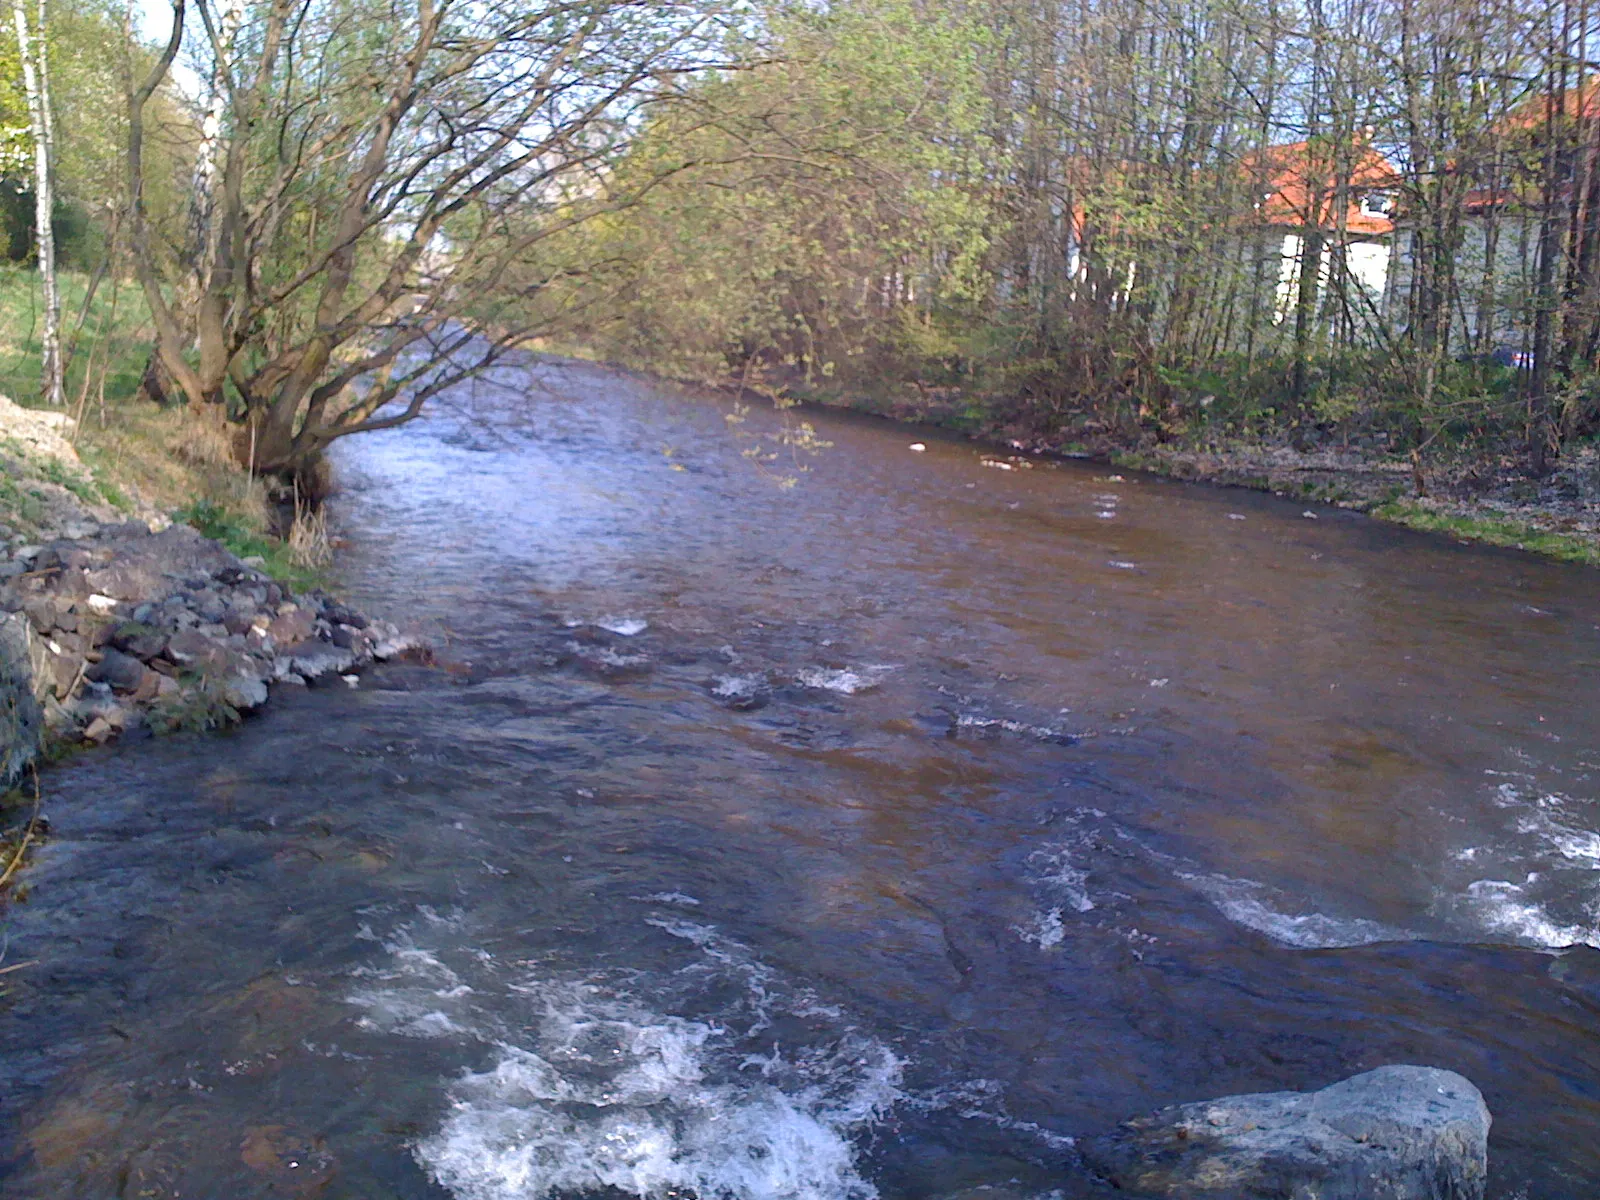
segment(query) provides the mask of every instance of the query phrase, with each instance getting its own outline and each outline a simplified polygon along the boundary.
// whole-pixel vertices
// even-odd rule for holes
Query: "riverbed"
[[[505,367],[408,426],[339,447],[340,585],[353,602],[422,627],[439,659],[280,697],[236,731],[90,752],[46,775],[51,838],[5,922],[10,993],[0,1004],[0,1186],[8,1197],[87,1195],[545,1198],[601,1192],[746,1200],[1099,1196],[1072,1144],[1150,1107],[1231,1092],[1314,1087],[1392,1061],[1460,1070],[1488,1099],[1492,1197],[1590,1198],[1600,1184],[1600,573],[1389,528],[1332,508],[1004,454],[861,417],[767,413],[602,370],[553,362]]]

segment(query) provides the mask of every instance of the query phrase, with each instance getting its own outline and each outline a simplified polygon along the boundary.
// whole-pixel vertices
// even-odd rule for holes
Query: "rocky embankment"
[[[0,740],[7,747],[3,768],[11,780],[35,757],[42,740],[101,742],[130,731],[219,724],[266,702],[271,685],[302,686],[319,681],[339,682],[364,666],[417,648],[417,643],[388,623],[375,621],[319,592],[297,595],[188,526],[174,525],[156,533],[139,521],[106,526],[80,524],[75,536],[17,548],[0,561],[0,694],[5,724]]]
[[[270,687],[340,681],[370,663],[416,649],[418,642],[318,592],[297,595],[259,569],[259,560],[243,561],[187,525],[175,525],[139,497],[108,489],[79,459],[70,441],[74,422],[64,414],[25,409],[0,396],[0,785],[11,785],[47,743],[103,742],[120,735],[224,724],[267,701]]]

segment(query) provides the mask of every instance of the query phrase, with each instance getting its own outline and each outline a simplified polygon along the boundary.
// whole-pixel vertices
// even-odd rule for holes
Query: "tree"
[[[25,0],[13,0],[12,7],[33,143],[33,177],[37,255],[43,293],[42,370],[41,391],[48,404],[59,407],[64,404],[64,385],[60,338],[60,304],[56,265],[56,249],[53,223],[54,193],[52,178],[54,139],[46,33],[46,13],[44,0],[39,0],[35,27],[31,29]]]
[[[208,254],[187,256],[158,241],[145,204],[144,113],[187,36],[185,0],[174,0],[173,32],[152,72],[128,93],[128,180],[133,256],[154,320],[159,361],[191,403],[225,404],[244,427],[238,454],[255,470],[286,474],[302,471],[336,438],[392,426],[416,417],[429,397],[488,367],[539,328],[537,297],[557,279],[529,266],[540,243],[628,204],[655,180],[635,180],[619,192],[610,167],[649,110],[671,102],[686,77],[715,71],[736,32],[707,5],[626,0],[268,0],[246,8],[233,36],[211,0],[193,0],[201,48],[224,98],[214,171]]]

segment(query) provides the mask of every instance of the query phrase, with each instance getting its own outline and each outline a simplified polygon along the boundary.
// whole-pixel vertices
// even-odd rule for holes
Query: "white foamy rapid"
[[[757,695],[766,687],[766,677],[761,674],[730,674],[714,677],[711,688],[712,695],[720,699],[731,700],[746,699]]]
[[[624,616],[620,617],[607,615],[594,622],[597,627],[622,636],[634,636],[644,631],[648,626],[648,621],[641,618]]]
[[[1075,919],[1103,909],[1097,920],[1102,928],[1134,899],[1116,888],[1117,872],[1132,862],[1144,861],[1195,890],[1232,923],[1264,935],[1282,946],[1298,949],[1327,949],[1415,939],[1418,934],[1368,919],[1306,911],[1303,905],[1263,884],[1210,871],[1191,860],[1155,849],[1147,840],[1094,807],[1081,807],[1062,817],[1055,840],[1029,855],[1027,879],[1041,900],[1041,907],[1026,921],[1011,927],[1015,935],[1045,951],[1064,943]],[[1134,944],[1150,942],[1150,936],[1130,927],[1124,935]]]
[[[1593,802],[1539,789],[1526,783],[1502,778],[1491,795],[1494,807],[1510,814],[1506,830],[1487,844],[1470,846],[1456,852],[1453,859],[1486,874],[1467,883],[1462,891],[1442,895],[1439,906],[1491,939],[1550,949],[1584,945],[1600,948],[1600,836],[1591,827],[1599,819]]]
[[[1021,721],[968,714],[957,716],[956,725],[958,729],[970,729],[982,732],[1006,732],[1043,741],[1071,742],[1077,740],[1072,734],[1064,730],[1047,726],[1029,724]]]
[[[1575,924],[1564,924],[1553,918],[1546,908],[1528,896],[1526,886],[1507,881],[1484,879],[1469,884],[1464,907],[1490,934],[1508,938],[1516,943],[1554,949],[1583,944],[1600,948],[1600,934],[1593,928]]]
[[[575,641],[567,644],[570,652],[586,661],[605,668],[619,669],[640,667],[650,664],[649,656],[640,654],[623,654],[609,646],[594,647],[581,645]]]
[[[618,616],[609,614],[593,620],[577,617],[565,617],[562,623],[568,628],[578,628],[588,625],[623,636],[632,637],[642,632],[649,627],[649,622],[642,618],[630,616]]]
[[[1076,1145],[1076,1138],[1044,1128],[1036,1123],[1017,1119],[1009,1113],[1004,1100],[1005,1087],[1000,1081],[986,1079],[974,1079],[938,1088],[928,1092],[907,1097],[905,1102],[909,1107],[928,1112],[948,1112],[962,1119],[981,1122],[1003,1130],[1020,1133],[1043,1146],[1056,1151],[1069,1150]],[[996,1189],[999,1195],[1015,1194],[1006,1189]],[[1039,1200],[1061,1193],[1045,1193]],[[989,1190],[984,1187],[972,1191]]]
[[[477,992],[405,932],[386,943],[391,960],[371,973],[350,1000],[366,1009],[364,1024],[406,1035],[469,1038],[494,1046],[492,1066],[464,1074],[448,1087],[449,1109],[437,1130],[415,1145],[416,1158],[434,1180],[462,1200],[526,1200],[612,1188],[653,1200],[687,1192],[711,1200],[872,1200],[877,1191],[858,1171],[852,1137],[878,1120],[899,1100],[902,1063],[888,1046],[849,1027],[835,1010],[785,983],[743,947],[720,936],[713,927],[676,918],[649,921],[690,948],[691,962],[664,978],[662,991],[681,1004],[698,988],[712,1011],[678,1016],[641,995],[643,975],[631,974],[626,987],[605,978],[548,978],[524,972]],[[493,961],[462,950],[459,956],[495,975]],[[788,1041],[771,1032],[781,1015]]]
[[[1098,809],[1082,808],[1065,817],[1061,839],[1032,853],[1027,860],[1028,880],[1045,903],[1026,921],[1011,928],[1022,940],[1045,950],[1053,949],[1066,939],[1068,913],[1081,916],[1095,910],[1096,903],[1089,893],[1089,872],[1078,860],[1079,856],[1091,853],[1104,846],[1100,834],[1091,824],[1105,820],[1105,814]]]
[[[1350,947],[1391,941],[1414,940],[1415,934],[1363,918],[1330,916],[1319,912],[1289,913],[1268,903],[1271,891],[1260,883],[1216,874],[1207,875],[1179,873],[1178,877],[1193,887],[1231,921],[1266,936],[1282,945],[1299,949],[1321,949]]]
[[[877,687],[888,674],[894,670],[894,666],[878,664],[852,669],[834,669],[818,667],[804,668],[796,673],[795,680],[804,687],[849,695]]]

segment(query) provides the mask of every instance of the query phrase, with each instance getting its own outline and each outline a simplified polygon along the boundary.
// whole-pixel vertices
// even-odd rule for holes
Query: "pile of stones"
[[[0,563],[0,779],[10,783],[38,751],[41,737],[102,742],[135,730],[179,722],[180,715],[214,711],[236,716],[266,702],[270,686],[355,680],[353,673],[370,663],[421,649],[418,641],[319,592],[297,595],[189,526],[173,525],[156,534],[141,522],[73,528],[79,536],[15,548]]]

